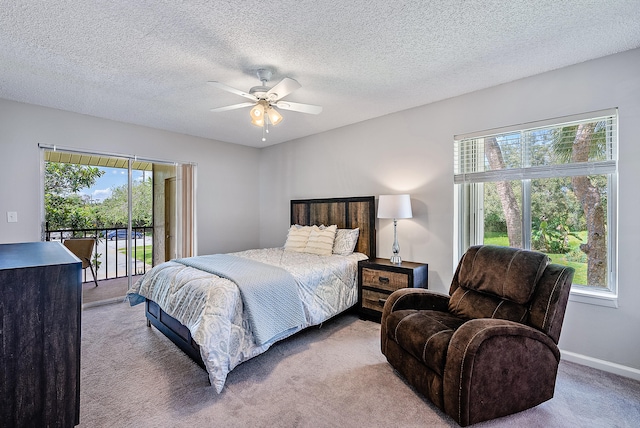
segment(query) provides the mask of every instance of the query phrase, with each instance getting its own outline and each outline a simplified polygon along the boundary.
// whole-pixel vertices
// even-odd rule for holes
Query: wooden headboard
[[[375,231],[375,199],[373,195],[364,197],[353,197],[317,199],[291,200],[291,224],[308,225],[331,225],[335,224],[340,228],[360,228],[356,251],[365,254],[371,259],[376,258]]]

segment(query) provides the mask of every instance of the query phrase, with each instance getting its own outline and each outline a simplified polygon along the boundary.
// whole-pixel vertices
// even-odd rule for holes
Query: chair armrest
[[[386,351],[388,338],[387,333],[387,318],[392,312],[405,309],[448,311],[449,296],[444,294],[434,292],[427,289],[419,288],[402,288],[393,292],[387,299],[384,305],[381,317],[381,347],[382,353],[386,355]]]
[[[441,293],[437,293],[424,288],[402,288],[392,293],[387,299],[383,308],[381,324],[391,312],[406,309],[448,311],[449,296]]]
[[[513,413],[532,407],[552,397],[560,356],[559,348],[550,337],[537,329],[512,321],[497,319],[473,319],[465,323],[453,334],[448,348],[443,379],[443,389],[445,412],[452,416],[463,426]]]
[[[419,288],[402,288],[392,293],[387,299],[382,312],[390,313],[394,311],[406,309],[425,310],[432,310],[447,311],[448,307],[449,299],[448,295],[431,291],[427,289]]]

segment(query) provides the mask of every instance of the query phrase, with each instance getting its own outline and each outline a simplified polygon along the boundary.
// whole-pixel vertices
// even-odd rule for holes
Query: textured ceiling
[[[384,1],[380,0],[276,0],[269,2],[253,0],[179,1],[174,0],[48,1],[1,1],[0,5],[0,98],[8,99],[249,146],[261,147],[313,134],[640,46],[640,0],[485,0]],[[284,99],[324,106],[319,116],[281,110],[284,121],[272,129],[265,144],[260,129],[249,124],[248,108],[212,114],[209,109],[248,101],[237,95],[228,93],[205,83],[212,79],[245,91],[260,83],[254,73],[265,66],[273,69],[272,85],[285,76],[298,80],[302,87]]]

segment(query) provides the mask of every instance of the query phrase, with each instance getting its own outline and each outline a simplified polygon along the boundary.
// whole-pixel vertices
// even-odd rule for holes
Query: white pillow
[[[339,255],[348,255],[352,254],[355,249],[359,235],[359,227],[354,229],[338,229],[335,238],[332,253]]]
[[[292,225],[289,230],[286,241],[284,247],[285,251],[304,252],[311,232],[311,227],[309,226]]]
[[[310,234],[304,252],[313,254],[324,255],[331,255],[334,243],[337,227],[335,224],[322,229],[317,226],[312,226]]]

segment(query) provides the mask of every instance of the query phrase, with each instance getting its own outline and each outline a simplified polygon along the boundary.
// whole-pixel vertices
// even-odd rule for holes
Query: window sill
[[[570,293],[569,300],[570,301],[614,308],[618,308],[617,294],[609,292],[605,292],[593,291],[573,286]]]

